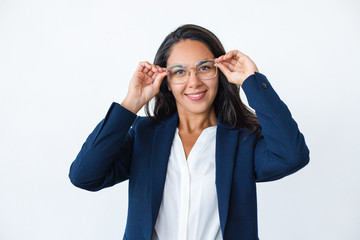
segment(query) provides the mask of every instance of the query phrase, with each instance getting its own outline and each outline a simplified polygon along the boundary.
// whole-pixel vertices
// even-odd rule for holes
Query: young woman
[[[121,104],[113,102],[105,117],[96,127],[86,140],[70,168],[69,178],[76,187],[92,191],[97,191],[129,179],[129,193],[127,225],[123,239],[134,240],[175,240],[213,240],[226,239],[258,240],[256,189],[256,182],[273,181],[296,172],[309,162],[309,151],[304,138],[285,103],[281,100],[267,79],[248,56],[237,50],[226,52],[217,37],[210,31],[200,26],[188,24],[181,26],[167,36],[159,48],[153,64],[146,61],[140,62],[130,82],[127,95]],[[255,114],[241,102],[239,91],[241,87],[245,93],[249,104],[255,110]],[[138,111],[144,106],[147,116],[137,116]],[[154,98],[153,114],[150,113],[149,101]]]

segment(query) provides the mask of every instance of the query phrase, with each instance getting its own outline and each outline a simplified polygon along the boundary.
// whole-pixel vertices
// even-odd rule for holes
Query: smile
[[[185,94],[189,99],[194,101],[202,99],[205,95],[207,91],[204,91],[204,92],[197,94]]]

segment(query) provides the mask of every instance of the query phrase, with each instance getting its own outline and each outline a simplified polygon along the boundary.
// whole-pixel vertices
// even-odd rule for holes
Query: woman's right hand
[[[159,93],[161,83],[164,78],[167,75],[166,70],[167,69],[150,63],[145,61],[139,63],[137,68],[130,82],[127,95],[121,105],[127,108],[136,114],[141,108],[157,94]]]

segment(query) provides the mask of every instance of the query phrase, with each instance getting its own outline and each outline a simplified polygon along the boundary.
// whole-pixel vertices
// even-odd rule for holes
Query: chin
[[[181,107],[183,111],[189,113],[194,114],[203,114],[211,111],[211,106],[202,107],[198,106],[194,106],[187,108]]]
[[[196,101],[192,102],[186,98],[181,101],[182,102],[176,101],[177,108],[178,112],[179,110],[182,112],[194,114],[203,114],[207,112],[211,111],[213,105],[212,105],[208,99],[203,99],[203,101]]]

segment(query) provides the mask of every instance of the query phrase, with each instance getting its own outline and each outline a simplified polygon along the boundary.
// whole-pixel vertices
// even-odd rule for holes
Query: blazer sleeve
[[[248,100],[249,105],[254,109],[259,122],[262,128],[262,137],[255,143],[254,150],[254,165],[256,181],[263,182],[276,180],[282,178],[295,172],[307,165],[309,161],[309,150],[306,144],[303,134],[299,131],[297,123],[293,118],[287,106],[279,97],[264,74],[256,72],[250,76],[243,82],[242,87]]]
[[[113,101],[105,117],[95,128],[87,138],[75,159],[70,166],[69,177],[73,185],[80,188],[91,191],[97,191],[104,188],[112,186],[129,178],[131,158],[135,134],[133,128],[140,117]]]

